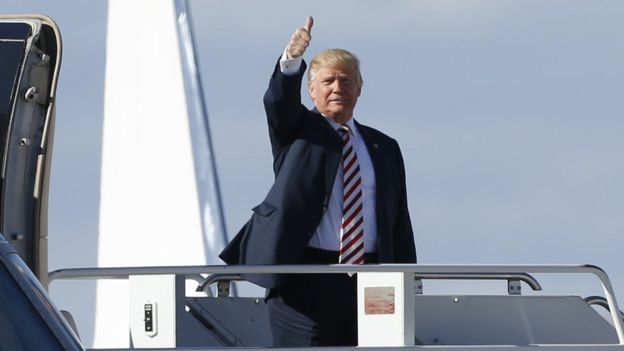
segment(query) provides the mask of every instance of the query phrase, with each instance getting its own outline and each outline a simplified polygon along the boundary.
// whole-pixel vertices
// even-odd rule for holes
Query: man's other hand
[[[311,31],[313,24],[313,19],[310,15],[306,20],[306,24],[302,27],[296,29],[292,36],[288,45],[287,52],[287,59],[290,59],[302,56],[309,45],[311,40]]]

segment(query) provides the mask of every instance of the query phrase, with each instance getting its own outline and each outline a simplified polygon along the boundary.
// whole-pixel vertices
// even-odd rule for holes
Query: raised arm
[[[274,158],[279,150],[293,142],[303,123],[304,114],[308,111],[301,103],[301,84],[306,65],[301,59],[310,43],[313,21],[312,17],[308,17],[304,26],[296,29],[292,35],[288,44],[272,76],[267,90],[264,97],[264,102]]]

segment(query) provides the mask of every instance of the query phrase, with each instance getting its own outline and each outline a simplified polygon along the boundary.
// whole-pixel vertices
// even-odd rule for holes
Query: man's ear
[[[312,100],[315,101],[315,92],[314,85],[310,82],[308,82],[308,92]]]

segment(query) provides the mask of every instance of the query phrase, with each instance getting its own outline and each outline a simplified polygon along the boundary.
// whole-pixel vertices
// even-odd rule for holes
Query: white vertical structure
[[[155,275],[129,276],[129,285],[130,317],[129,324],[134,348],[175,348],[177,332],[176,325],[176,277],[172,274],[167,275]]]
[[[414,346],[415,334],[414,297],[414,278],[413,274],[402,272],[369,272],[365,273],[358,273],[357,289],[358,313],[358,346],[375,347]]]
[[[218,201],[218,187],[214,176],[207,124],[200,96],[187,96],[189,87],[198,87],[191,41],[183,38],[184,53],[181,57],[178,25],[188,23],[184,13],[176,13],[174,3],[169,0],[109,0],[105,97],[102,155],[101,200],[98,249],[98,267],[127,266],[197,265],[217,262],[216,254],[224,245],[224,227]],[[128,347],[128,285],[126,281],[99,281],[97,287],[94,347]],[[194,88],[191,94],[201,93],[201,89]]]

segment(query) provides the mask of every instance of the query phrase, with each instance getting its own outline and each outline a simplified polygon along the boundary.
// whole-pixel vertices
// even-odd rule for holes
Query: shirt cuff
[[[296,57],[291,59],[287,59],[287,47],[283,53],[279,61],[281,73],[285,75],[290,76],[297,74],[300,70],[303,58],[302,56]]]

